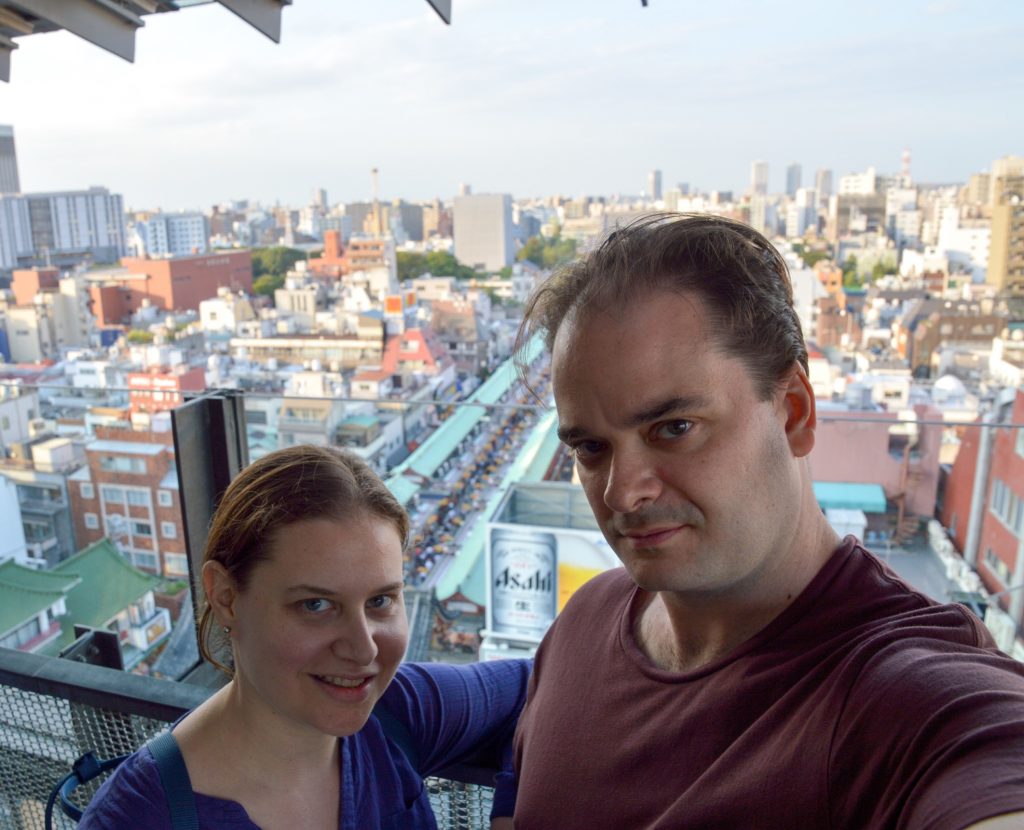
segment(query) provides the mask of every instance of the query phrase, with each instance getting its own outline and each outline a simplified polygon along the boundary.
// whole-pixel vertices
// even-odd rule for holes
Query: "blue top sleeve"
[[[429,776],[446,767],[463,761],[482,750],[493,749],[501,760],[501,769],[495,780],[495,795],[492,816],[511,816],[515,802],[515,779],[512,769],[512,740],[519,715],[525,701],[532,660],[498,660],[464,665],[429,663],[403,665],[375,708],[378,713],[383,709],[382,724],[388,732],[388,722],[393,718],[407,730],[408,745],[403,748],[420,775]],[[405,737],[395,740],[401,745]]]

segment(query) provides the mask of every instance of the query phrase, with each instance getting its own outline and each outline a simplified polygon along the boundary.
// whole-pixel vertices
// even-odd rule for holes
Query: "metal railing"
[[[211,694],[207,687],[131,674],[109,668],[0,648],[0,827],[4,830],[44,830],[45,803],[54,785],[69,772],[74,761],[90,749],[103,759],[131,752]],[[474,767],[461,767],[444,772],[448,777],[428,778],[425,783],[440,830],[474,830],[488,827],[493,791],[485,783],[493,771]],[[102,778],[75,790],[76,801],[83,807],[98,787]],[[56,811],[54,827],[73,829],[74,823]]]

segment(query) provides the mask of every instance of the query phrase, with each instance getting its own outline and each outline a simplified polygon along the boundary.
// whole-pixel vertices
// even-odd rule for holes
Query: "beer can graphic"
[[[538,531],[501,528],[493,528],[490,537],[492,625],[494,632],[511,636],[520,635],[539,638],[545,634],[556,614],[557,592],[555,583],[556,567],[556,540],[552,534]]]

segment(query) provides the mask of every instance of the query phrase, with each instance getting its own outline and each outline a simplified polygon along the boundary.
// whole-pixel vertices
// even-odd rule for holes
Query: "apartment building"
[[[86,464],[70,478],[70,494],[73,507],[76,536],[83,547],[106,537],[110,539],[134,566],[150,573],[176,578],[187,577],[188,570],[171,431],[157,432],[96,426],[96,439],[85,445]]]
[[[947,479],[941,519],[957,547],[969,564],[976,568],[987,590],[1000,595],[998,601],[1018,626],[1024,625],[1024,532],[1024,428],[1015,425],[1024,424],[1024,389],[1005,389],[991,414],[978,420],[979,427],[964,430],[959,452]]]

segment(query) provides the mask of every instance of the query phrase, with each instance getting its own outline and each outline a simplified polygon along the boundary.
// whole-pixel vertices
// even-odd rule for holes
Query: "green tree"
[[[128,342],[138,344],[148,344],[153,342],[154,338],[154,334],[150,331],[137,329],[132,329],[127,333],[126,338]]]
[[[830,258],[828,251],[816,250],[805,251],[801,256],[806,267],[811,268],[819,261]]]
[[[425,257],[427,269],[433,276],[451,276],[461,280],[470,279],[476,277],[477,273],[473,268],[463,265],[451,254],[444,251],[430,251]]]
[[[843,277],[843,286],[849,288],[859,288],[863,284],[858,272],[858,265],[856,257],[850,254],[842,267]]]
[[[397,278],[402,281],[420,276],[428,271],[426,256],[420,253],[415,252],[399,251],[397,254]]]
[[[283,275],[265,274],[254,280],[253,287],[254,294],[258,294],[273,297],[275,291],[279,288],[283,287],[285,280]]]
[[[283,246],[276,247],[258,248],[252,250],[253,276],[257,278],[266,274],[283,277],[293,268],[296,262],[306,259],[306,252]]]
[[[873,282],[885,276],[888,270],[885,264],[880,261],[875,264],[872,270],[872,274],[871,276]]]
[[[576,244],[575,240],[560,237],[560,231],[550,237],[536,236],[529,238],[517,254],[517,259],[521,261],[526,260],[544,268],[550,269],[558,267],[569,262],[576,257]]]

